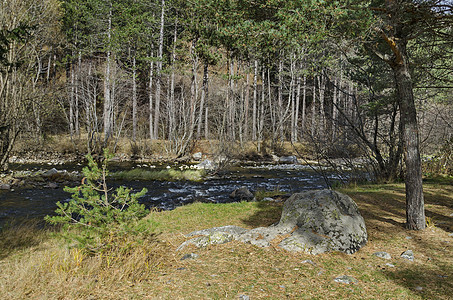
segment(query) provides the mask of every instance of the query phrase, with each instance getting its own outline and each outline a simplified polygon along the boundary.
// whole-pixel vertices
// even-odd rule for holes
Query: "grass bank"
[[[70,249],[46,230],[21,228],[22,242],[9,241],[0,243],[0,293],[4,299],[160,299],[236,299],[243,294],[253,299],[430,299],[449,299],[453,293],[453,237],[449,236],[453,229],[453,182],[428,181],[425,185],[426,213],[431,221],[431,226],[421,233],[404,229],[405,215],[404,185],[400,184],[353,186],[341,189],[356,201],[366,222],[369,238],[368,244],[355,254],[332,253],[313,256],[301,253],[290,253],[276,247],[262,248],[236,242],[199,249],[189,247],[180,252],[174,251],[185,239],[184,235],[194,230],[231,224],[251,228],[273,224],[279,219],[282,203],[264,202],[223,204],[219,205],[196,203],[165,212],[153,212],[148,216],[158,223],[157,229],[160,233],[157,237],[136,245],[125,252],[99,254],[93,257],[87,256],[74,249]],[[334,278],[346,274],[359,280],[356,284],[346,285],[334,282]],[[399,257],[401,253],[408,249],[414,250],[415,262],[409,262]],[[377,251],[385,251],[391,254],[392,260],[385,260],[371,255]],[[182,256],[191,252],[198,254],[198,259],[181,260]],[[15,233],[11,232],[2,232],[1,241]],[[313,264],[302,262],[309,259]]]
[[[118,180],[152,180],[173,181],[180,180],[197,181],[201,181],[206,172],[203,170],[180,170],[168,169],[155,171],[153,170],[135,169],[130,170],[115,172],[110,174],[110,178]]]

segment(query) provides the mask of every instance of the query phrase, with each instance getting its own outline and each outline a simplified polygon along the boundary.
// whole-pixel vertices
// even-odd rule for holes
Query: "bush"
[[[120,240],[123,235],[139,235],[147,232],[152,228],[140,220],[149,213],[143,204],[138,204],[138,199],[147,192],[146,188],[137,193],[131,193],[131,189],[120,186],[112,193],[105,182],[108,174],[107,163],[112,157],[105,149],[101,169],[90,155],[87,156],[88,166],[83,169],[84,177],[80,186],[71,188],[66,186],[64,190],[72,194],[71,201],[63,203],[57,202],[56,216],[46,216],[45,220],[52,224],[63,224],[63,236],[76,243],[76,246],[83,248],[91,252],[98,252],[116,246],[114,242]]]

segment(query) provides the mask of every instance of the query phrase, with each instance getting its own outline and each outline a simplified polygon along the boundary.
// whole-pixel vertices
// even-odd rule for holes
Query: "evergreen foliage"
[[[104,157],[100,168],[91,156],[87,156],[88,162],[88,166],[83,169],[84,177],[80,186],[74,187],[65,187],[65,191],[71,193],[72,197],[69,202],[57,203],[58,208],[56,210],[57,216],[46,216],[45,220],[52,224],[63,224],[65,238],[75,242],[80,247],[93,252],[97,252],[115,246],[111,243],[116,238],[128,234],[136,235],[147,233],[150,228],[145,223],[139,221],[149,213],[144,205],[138,203],[138,199],[148,191],[144,188],[139,193],[131,193],[131,189],[120,186],[112,193],[108,187],[106,181],[106,177],[108,174],[107,163],[113,156],[106,150],[104,150]]]

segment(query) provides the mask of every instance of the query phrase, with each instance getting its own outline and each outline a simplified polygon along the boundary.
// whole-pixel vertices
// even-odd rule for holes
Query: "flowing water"
[[[233,201],[229,196],[235,189],[244,186],[253,192],[260,190],[271,191],[278,190],[289,194],[306,190],[327,188],[326,178],[332,181],[340,180],[338,176],[331,172],[326,171],[322,174],[308,166],[300,165],[255,165],[249,166],[235,167],[214,177],[209,177],[202,182],[182,181],[119,181],[111,180],[107,183],[113,187],[121,185],[132,188],[137,191],[145,187],[149,190],[146,195],[139,200],[148,207],[156,207],[160,209],[169,210],[179,206],[197,201],[217,203],[225,203]],[[42,187],[27,189],[18,189],[11,191],[0,191],[0,225],[10,218],[16,219],[27,218],[42,218],[46,215],[54,213],[57,201],[69,201],[71,195],[64,192],[62,186],[56,189]],[[79,171],[83,168],[79,165],[62,165],[58,166],[45,166],[46,169],[54,168],[58,170]],[[109,167],[113,171],[135,168],[150,168],[147,166],[128,164],[119,164]],[[43,169],[43,166],[23,165],[12,166],[17,170],[32,170]],[[154,166],[157,170],[166,166]]]

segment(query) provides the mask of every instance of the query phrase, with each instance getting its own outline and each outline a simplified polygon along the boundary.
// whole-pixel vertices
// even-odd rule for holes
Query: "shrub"
[[[147,233],[151,228],[141,220],[149,212],[144,205],[138,203],[138,199],[147,192],[146,188],[137,193],[131,193],[131,189],[120,186],[112,193],[105,182],[108,174],[107,163],[113,157],[105,149],[101,167],[88,155],[88,166],[83,169],[84,177],[80,186],[74,187],[65,187],[64,190],[72,194],[71,201],[62,203],[58,202],[56,212],[58,216],[46,216],[45,220],[52,224],[63,224],[63,236],[76,243],[76,246],[83,248],[91,252],[103,251],[107,248],[115,247],[115,241],[122,240],[121,237],[125,235],[136,235]]]

